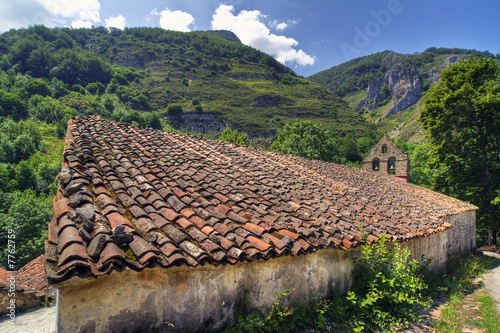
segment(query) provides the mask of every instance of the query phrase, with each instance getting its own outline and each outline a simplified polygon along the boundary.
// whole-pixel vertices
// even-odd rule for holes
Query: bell
[[[394,168],[394,164],[391,164],[390,169],[390,170],[394,170],[395,166]]]

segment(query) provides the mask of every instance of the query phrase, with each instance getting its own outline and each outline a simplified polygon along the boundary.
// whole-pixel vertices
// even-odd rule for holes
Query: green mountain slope
[[[412,142],[420,142],[424,140],[423,130],[416,120],[423,102],[422,98],[425,91],[439,80],[440,73],[451,64],[470,56],[479,57],[495,57],[491,53],[472,50],[438,48],[430,48],[421,53],[409,54],[400,54],[390,51],[386,51],[355,59],[308,77],[310,80],[322,84],[346,101],[370,122],[376,124],[377,128],[393,137],[397,137]]]
[[[122,122],[142,116],[138,113],[154,111],[178,128],[208,133],[220,131],[228,125],[248,133],[251,137],[271,137],[283,124],[299,118],[313,120],[342,135],[352,132],[359,137],[369,127],[366,121],[332,92],[321,85],[297,76],[293,71],[262,52],[242,44],[234,34],[226,31],[214,31],[183,33],[154,28],[106,29],[101,27],[90,29],[48,28],[41,26],[35,26],[28,29],[12,30],[0,35],[0,68],[9,75],[19,74],[26,75],[27,82],[40,77],[52,90],[55,81],[60,88],[57,92],[51,91],[49,95],[82,114],[99,114]],[[177,105],[176,112],[168,112],[171,104]],[[34,95],[26,94],[28,99]]]

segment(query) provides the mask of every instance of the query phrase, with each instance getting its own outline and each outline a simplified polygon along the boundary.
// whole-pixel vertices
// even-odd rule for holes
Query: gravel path
[[[48,307],[31,309],[21,314],[17,315],[14,324],[10,322],[8,317],[0,319],[0,332],[5,333],[54,333],[56,325],[56,307],[54,305]]]
[[[489,292],[488,293],[496,302],[498,313],[500,313],[500,266],[495,267],[497,268],[492,269],[490,273],[483,274],[483,280],[485,285],[485,289]],[[500,254],[498,253],[483,251],[484,255],[486,255],[500,259]]]

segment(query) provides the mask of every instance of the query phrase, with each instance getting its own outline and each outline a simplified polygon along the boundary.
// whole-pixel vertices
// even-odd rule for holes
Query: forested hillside
[[[27,29],[13,30],[0,35],[0,246],[2,250],[0,265],[7,263],[7,233],[14,230],[16,237],[16,264],[18,268],[43,252],[43,243],[47,235],[47,225],[52,215],[50,202],[57,187],[55,178],[59,171],[66,123],[73,116],[94,114],[107,119],[160,129],[197,130],[204,133],[220,132],[229,126],[248,134],[250,138],[266,138],[269,143],[279,128],[298,119],[315,124],[340,140],[347,135],[345,142],[356,142],[370,126],[349,105],[323,86],[300,77],[270,56],[242,44],[234,34],[226,31],[217,31],[182,33],[155,28],[108,29],[100,27],[90,29],[50,28],[34,26]],[[361,158],[356,146],[353,154],[339,152],[335,157],[344,162],[356,161]]]
[[[82,29],[59,28],[49,29],[43,26],[36,26],[28,29],[10,31],[0,36],[0,51],[3,55],[0,64],[0,68],[13,74],[25,74],[33,78],[43,78],[31,91],[31,95],[38,93],[34,89],[46,89],[48,85],[53,91],[40,94],[57,99],[82,114],[98,114],[121,121],[141,117],[142,111],[155,111],[161,116],[176,116],[171,121],[176,126],[182,127],[188,121],[202,119],[215,125],[204,128],[204,132],[214,132],[228,125],[244,131],[252,137],[272,137],[283,124],[298,118],[319,121],[327,128],[343,134],[354,132],[360,135],[369,126],[347,104],[327,89],[295,75],[293,71],[262,52],[244,45],[231,32],[217,31],[184,33],[164,30],[159,28],[132,28],[123,30],[102,28]]]

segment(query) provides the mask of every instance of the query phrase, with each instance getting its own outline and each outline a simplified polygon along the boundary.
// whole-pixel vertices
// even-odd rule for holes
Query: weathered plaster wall
[[[360,248],[352,250],[325,249],[312,254],[295,257],[290,256],[274,259],[216,267],[208,265],[194,269],[184,267],[147,269],[140,272],[127,271],[120,273],[115,272],[99,279],[60,288],[59,311],[59,332],[142,332],[157,329],[162,332],[178,332],[195,331],[201,328],[211,331],[219,331],[234,321],[234,310],[242,310],[244,290],[249,290],[248,298],[250,305],[247,310],[251,309],[265,311],[283,290],[294,289],[289,298],[289,304],[305,302],[313,297],[329,297],[334,290],[344,294],[351,285],[351,272],[354,267],[353,259],[360,255]],[[468,212],[447,218],[454,228],[427,237],[404,242],[403,246],[410,248],[414,258],[431,257],[437,269],[443,266],[450,255],[472,250],[474,246],[475,212]]]
[[[454,226],[444,232],[439,232],[429,237],[414,239],[403,243],[402,245],[410,249],[412,254],[412,258],[421,260],[423,256],[432,260],[431,265],[436,269],[445,268],[447,259],[453,256],[473,252],[476,246],[475,240],[476,230],[476,211],[468,211],[460,214],[446,217],[444,220]]]
[[[448,247],[448,256],[450,256],[473,251],[476,247],[476,211],[469,211],[461,214],[448,216],[445,221],[453,225],[453,227],[450,231],[450,243]]]
[[[234,310],[242,310],[244,290],[249,290],[248,299],[251,304],[250,308],[264,311],[283,290],[295,288],[288,300],[292,303],[304,302],[314,296],[327,297],[334,290],[346,292],[350,284],[350,274],[353,268],[353,258],[360,254],[358,250],[344,251],[336,249],[326,249],[313,254],[295,257],[290,256],[274,259],[216,267],[208,265],[194,269],[183,267],[167,269],[156,268],[136,272],[128,271],[116,273],[73,287],[60,288],[59,311],[60,332],[131,332],[146,331],[161,327],[161,331],[172,331],[183,332],[194,331],[201,327],[217,332],[234,320]]]

